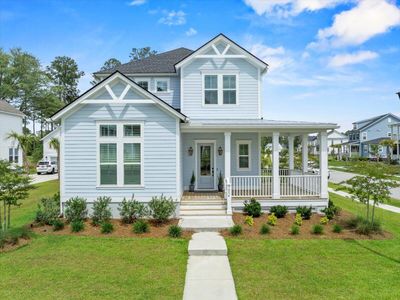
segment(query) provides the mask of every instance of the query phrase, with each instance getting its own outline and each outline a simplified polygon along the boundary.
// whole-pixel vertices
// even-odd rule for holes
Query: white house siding
[[[49,134],[43,138],[43,158],[45,159],[49,159],[52,157],[57,157],[58,155],[58,154],[55,148],[50,147],[50,142],[52,138],[56,138],[60,140],[60,132],[58,127],[57,129]]]
[[[254,66],[244,59],[224,59],[220,58],[216,59],[201,58],[195,59],[190,63],[182,68],[182,104],[181,106],[182,112],[192,119],[250,119],[259,117],[258,100],[259,102],[259,88],[258,69]],[[202,90],[203,82],[203,77],[202,73],[207,71],[214,72],[226,71],[226,73],[233,72],[238,72],[238,94],[237,105],[203,105],[203,94]]]
[[[163,194],[177,199],[177,179],[176,118],[158,108],[154,104],[118,105],[101,105],[91,104],[85,106],[64,120],[64,156],[63,161],[64,165],[62,203],[72,197],[79,196],[87,199],[89,206],[99,196],[110,196],[113,200],[112,208],[114,216],[118,217],[117,204],[125,197],[130,199],[133,193],[136,200],[144,202],[151,201],[151,197]],[[96,188],[97,180],[97,167],[96,154],[98,150],[96,144],[97,128],[95,123],[99,121],[144,121],[144,137],[143,148],[144,162],[143,166],[144,178],[144,188],[130,188],[118,187],[110,188],[106,187]]]
[[[13,131],[19,134],[22,134],[22,130],[23,126],[22,117],[20,116],[0,112],[0,160],[4,160],[9,161],[9,147],[15,147],[19,144],[17,142],[11,139],[7,139],[8,134]],[[19,148],[19,158],[18,165],[22,166],[23,159],[22,158],[22,150],[23,149]]]
[[[134,77],[129,77],[133,80],[136,81],[140,81],[140,79],[146,79],[150,80],[149,91],[167,103],[175,108],[180,108],[180,80],[179,76],[136,76]],[[166,92],[156,92],[155,89],[155,81],[158,79],[168,79],[169,81],[169,87],[170,91]]]

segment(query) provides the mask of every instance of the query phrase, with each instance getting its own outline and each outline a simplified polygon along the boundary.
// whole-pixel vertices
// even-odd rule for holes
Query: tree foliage
[[[157,51],[153,50],[151,50],[151,47],[145,47],[141,48],[132,48],[131,52],[129,56],[130,57],[130,61],[134,61],[149,57],[150,56],[157,54]]]
[[[118,59],[114,58],[110,58],[104,63],[100,70],[103,71],[116,68],[117,67],[121,65],[121,63]]]
[[[34,142],[35,138],[33,135],[29,134],[19,134],[15,132],[12,132],[7,135],[7,139],[10,139],[16,141],[22,149],[23,159],[24,168],[26,173],[29,173],[29,163],[27,158],[27,154],[28,154],[31,147]]]

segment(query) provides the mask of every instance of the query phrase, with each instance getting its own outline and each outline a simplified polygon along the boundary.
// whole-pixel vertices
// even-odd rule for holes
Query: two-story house
[[[342,144],[348,142],[348,136],[336,130],[332,130],[327,133],[328,154],[330,154],[335,155],[343,152],[343,148]],[[310,152],[311,154],[316,155],[319,153],[319,146],[320,148],[318,136],[310,136],[309,138]]]
[[[337,128],[336,124],[327,123],[276,121],[263,119],[264,106],[262,97],[263,79],[269,65],[225,36],[220,34],[194,51],[184,48],[180,48],[127,63],[110,70],[94,73],[99,82],[73,102],[52,116],[52,120],[60,122],[61,152],[61,210],[67,199],[76,196],[86,197],[89,205],[100,195],[111,196],[114,216],[118,217],[117,205],[125,198],[133,196],[139,201],[147,202],[154,196],[163,194],[174,199],[178,205],[177,214],[184,216],[198,215],[202,216],[219,215],[225,216],[243,208],[243,201],[255,197],[261,202],[264,209],[279,204],[293,208],[299,205],[311,205],[317,209],[325,208],[328,200],[327,183],[327,131]],[[321,175],[307,174],[308,134],[319,134],[320,144],[324,145],[320,154]],[[261,140],[262,136],[272,136],[273,167],[271,173],[261,175]],[[289,170],[279,170],[279,136],[289,136]],[[303,137],[303,170],[294,170],[294,136]],[[193,173],[195,177],[194,193],[188,192]],[[218,186],[223,181],[224,193],[218,193]]]
[[[5,101],[0,100],[0,160],[5,160],[15,165],[22,166],[23,162],[22,155],[22,150],[17,141],[13,139],[9,139],[8,137],[11,132],[15,132],[22,135],[23,125],[23,119],[25,115],[20,111]]]
[[[377,116],[359,121],[353,123],[353,129],[348,132],[349,141],[344,144],[345,148],[345,153],[350,157],[356,156],[375,159],[376,154],[372,150],[372,145],[377,145],[379,148],[379,158],[388,158],[389,150],[387,147],[379,145],[383,140],[395,138],[396,132],[394,134],[391,125],[400,122],[400,118],[390,113],[386,114]]]

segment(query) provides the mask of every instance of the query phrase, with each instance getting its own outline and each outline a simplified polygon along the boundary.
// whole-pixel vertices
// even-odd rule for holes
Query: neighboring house
[[[94,74],[99,82],[73,102],[52,116],[52,120],[60,122],[61,154],[61,210],[69,198],[79,196],[87,199],[89,207],[98,196],[111,196],[113,215],[118,216],[117,205],[125,198],[135,197],[137,201],[148,202],[154,196],[163,194],[174,199],[178,205],[177,212],[180,216],[203,215],[228,215],[243,208],[243,200],[255,197],[261,202],[264,209],[277,204],[287,205],[291,210],[300,205],[320,209],[328,205],[327,180],[328,176],[327,151],[320,151],[320,175],[307,175],[308,135],[318,133],[322,144],[327,150],[327,131],[337,128],[337,124],[327,123],[277,121],[263,119],[262,79],[269,66],[225,36],[220,34],[196,50],[180,48],[128,63],[107,71],[101,71]],[[272,173],[268,176],[261,176],[261,140],[262,136],[272,136]],[[289,144],[289,171],[281,172],[279,168],[279,135],[288,136]],[[294,170],[294,136],[301,136],[303,140],[303,170]],[[209,193],[217,191],[219,174],[224,179],[225,193]],[[195,193],[188,193],[192,173],[196,174]],[[211,198],[207,206],[197,206],[193,199],[202,200]]]
[[[388,158],[389,150],[387,147],[379,145],[383,140],[395,138],[392,127],[391,125],[400,122],[400,118],[390,113],[358,121],[353,123],[353,129],[348,132],[349,141],[343,144],[345,147],[345,154],[350,157],[355,156],[370,158],[376,158],[372,153],[371,145],[378,145],[379,149],[379,158]]]
[[[12,139],[8,139],[7,137],[11,132],[15,132],[22,135],[23,129],[23,119],[25,115],[20,111],[5,101],[0,100],[0,160],[5,160],[9,162],[17,165],[22,166],[23,162],[22,154],[22,150],[19,146],[18,142]]]
[[[334,145],[341,145],[348,142],[348,136],[336,130],[332,130],[328,132],[328,138],[327,136],[328,144],[328,153],[331,154],[339,154],[339,149]],[[319,152],[319,141],[317,136],[310,136],[309,139],[310,153],[316,156]],[[340,149],[340,150],[343,154],[343,145]]]
[[[41,140],[43,144],[43,160],[46,161],[57,161],[57,159],[58,155],[57,150],[50,146],[50,141],[54,138],[60,140],[60,128],[58,127],[49,133],[41,139]]]

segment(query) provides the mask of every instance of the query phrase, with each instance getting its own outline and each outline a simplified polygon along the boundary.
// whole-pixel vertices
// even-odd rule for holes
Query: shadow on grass
[[[391,257],[384,254],[365,245],[361,243],[360,242],[360,241],[352,239],[346,239],[346,241],[354,244],[371,252],[381,257],[391,261],[395,263],[400,264],[400,260]]]

